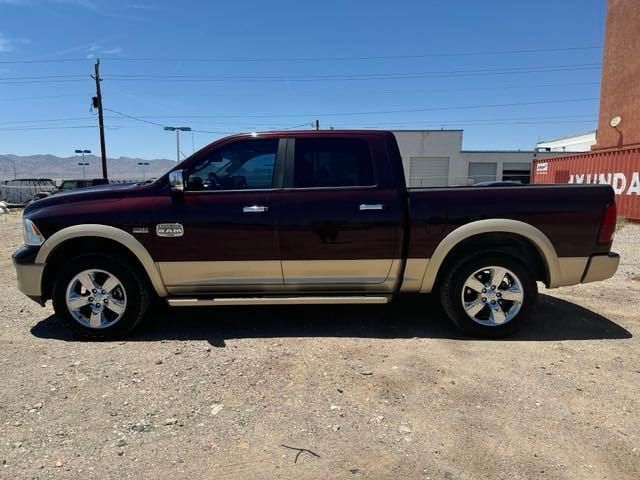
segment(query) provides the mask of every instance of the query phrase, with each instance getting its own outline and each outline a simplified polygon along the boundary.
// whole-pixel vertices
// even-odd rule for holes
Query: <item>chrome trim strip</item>
[[[266,206],[253,205],[251,206],[247,206],[243,207],[243,213],[265,213],[268,211],[268,207]]]
[[[175,307],[242,305],[285,305],[294,304],[298,305],[307,304],[386,304],[391,300],[391,296],[338,296],[312,297],[270,297],[232,298],[228,297],[220,298],[203,299],[193,298],[169,298],[167,301],[170,306]]]
[[[359,210],[362,211],[378,211],[383,210],[384,206],[385,205],[379,204],[360,204],[359,206]]]

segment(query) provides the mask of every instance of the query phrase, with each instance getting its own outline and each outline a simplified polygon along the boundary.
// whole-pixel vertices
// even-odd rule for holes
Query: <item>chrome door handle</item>
[[[268,207],[266,206],[252,205],[254,206],[245,206],[243,209],[243,213],[264,213],[268,211]]]
[[[361,211],[376,211],[383,210],[384,206],[383,204],[360,204],[359,209]]]

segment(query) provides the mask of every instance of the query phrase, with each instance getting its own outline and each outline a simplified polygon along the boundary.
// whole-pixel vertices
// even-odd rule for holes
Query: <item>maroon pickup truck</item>
[[[399,294],[437,293],[447,315],[463,331],[479,337],[498,337],[511,333],[528,318],[536,301],[538,280],[550,288],[602,280],[613,276],[620,258],[610,250],[617,218],[613,190],[607,185],[491,186],[407,189],[400,154],[393,133],[381,131],[288,131],[230,136],[203,148],[152,184],[112,185],[54,196],[33,202],[24,211],[25,245],[13,254],[20,290],[41,304],[52,298],[56,315],[68,328],[90,337],[113,338],[128,333],[142,320],[153,297],[164,299],[171,307],[232,305],[386,303]]]

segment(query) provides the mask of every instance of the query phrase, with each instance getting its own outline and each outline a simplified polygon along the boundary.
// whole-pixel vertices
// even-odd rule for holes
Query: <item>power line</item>
[[[411,129],[422,129],[421,127],[428,127],[423,129],[447,128],[459,128],[463,126],[483,127],[490,126],[500,126],[519,127],[530,126],[553,125],[595,125],[595,121],[583,120],[577,120],[573,121],[547,121],[525,122],[486,122],[482,123],[468,122],[439,122],[421,123],[417,122]],[[379,125],[361,125],[363,128],[374,129],[382,128],[386,130],[396,130],[396,124],[381,124]],[[402,130],[402,128],[398,128],[398,130]]]
[[[373,126],[384,125],[414,125],[418,123],[425,124],[441,124],[445,123],[449,124],[458,123],[472,123],[495,122],[500,122],[537,121],[568,121],[572,119],[578,121],[583,121],[581,119],[585,119],[584,121],[588,121],[593,122],[597,121],[597,114],[583,114],[579,115],[568,115],[548,116],[526,117],[509,117],[487,118],[455,119],[443,119],[439,121],[436,119],[423,120],[405,121],[399,121],[377,122],[362,124],[359,125]]]
[[[478,127],[489,126],[502,126],[502,125],[515,127],[534,126],[543,124],[548,125],[561,125],[594,124],[594,122],[587,120],[565,121],[510,122],[489,122],[485,123],[467,122],[432,122],[426,123],[417,121],[413,124],[415,129],[428,125],[436,128],[461,126],[465,125]],[[312,123],[306,123],[301,125],[290,127],[274,127],[261,129],[247,128],[241,127],[233,131],[214,131],[193,129],[192,132],[220,135],[229,135],[242,132],[255,131],[273,131],[289,130],[306,126],[311,127]],[[95,129],[98,125],[83,125],[81,126],[62,126],[40,127],[20,127],[0,128],[0,132],[5,131],[28,131],[74,129]],[[359,125],[362,127],[370,129],[383,128],[386,130],[394,130],[394,126],[399,124],[390,123],[385,124],[373,124]],[[113,125],[104,127],[108,129],[115,129],[128,128],[131,126]],[[353,128],[353,125],[349,125],[344,128]]]
[[[419,123],[439,124],[446,123],[469,123],[498,122],[537,121],[583,121],[581,120],[592,122],[597,118],[597,114],[581,114],[579,115],[534,116],[518,117],[501,117],[453,119],[439,119],[435,118],[427,119],[421,119],[409,121],[386,121],[366,123],[359,123],[359,125],[363,125],[375,127],[381,125],[415,125]],[[291,126],[276,126],[271,122],[269,123],[253,122],[249,124],[238,124],[226,122],[222,123],[216,122],[211,123],[207,122],[207,127],[199,127],[207,129],[219,125],[231,126],[231,130],[253,130],[257,129],[278,130],[288,130],[302,127],[313,126],[313,122],[307,122]],[[227,132],[217,132],[201,130],[204,133],[229,133]]]
[[[315,125],[314,122],[307,122],[305,123],[288,127],[281,127],[277,128],[280,130],[291,130],[303,127],[307,127],[314,128]]]
[[[84,82],[84,79],[53,79],[31,80],[13,80],[7,81],[0,79],[0,84],[37,84],[60,83],[71,83]]]
[[[0,122],[0,125],[18,124],[39,123],[46,123],[64,121],[93,120],[93,117],[72,117],[70,118],[44,119],[35,120],[26,120],[14,121]]]
[[[151,121],[138,117],[114,110],[108,108],[104,108],[105,111],[109,111],[118,115],[144,123],[164,128],[166,125]],[[218,132],[212,131],[196,130],[192,130],[192,131],[200,133],[224,134],[228,134],[230,132]]]
[[[129,118],[137,121],[149,124],[156,126],[163,127],[163,129],[166,125],[147,120],[127,114],[108,108],[102,108],[106,111],[109,111],[113,113],[115,113],[123,117]]]
[[[109,80],[130,81],[144,81],[151,80],[155,81],[190,82],[208,82],[213,81],[217,82],[240,81],[291,81],[295,82],[318,81],[350,81],[416,79],[433,77],[437,78],[448,77],[458,77],[492,75],[507,75],[537,73],[546,73],[587,70],[596,70],[601,68],[601,63],[587,63],[585,64],[571,64],[547,66],[497,68],[470,70],[388,73],[344,74],[275,75],[260,76],[246,75],[173,75],[151,74],[117,74],[105,75]]]
[[[129,61],[162,62],[240,62],[306,62],[329,61],[353,61],[407,59],[412,59],[442,57],[479,56],[523,54],[584,51],[593,50],[601,50],[603,46],[586,46],[584,47],[574,47],[542,49],[499,50],[489,51],[461,52],[447,52],[397,55],[357,56],[323,57],[287,57],[221,58],[194,58],[130,57],[115,57],[107,58],[108,60],[125,62]]]
[[[0,128],[0,131],[19,131],[40,130],[46,130],[69,129],[76,129],[93,128],[97,128],[97,125],[86,125],[82,126],[65,126],[43,127],[32,127]]]
[[[525,102],[457,106],[439,107],[432,107],[412,109],[383,110],[377,111],[341,112],[310,113],[290,114],[238,114],[234,115],[214,114],[183,114],[161,115],[138,115],[132,118],[143,121],[148,121],[146,119],[154,118],[175,119],[180,118],[185,119],[208,118],[287,118],[305,117],[312,118],[319,116],[352,116],[403,113],[412,113],[432,111],[462,110],[467,109],[500,108],[505,107],[538,105],[551,104],[574,103],[599,100],[597,97],[587,98],[562,99]],[[159,126],[165,125],[155,124]]]
[[[85,75],[80,75],[74,74],[76,75],[52,75],[34,76],[12,77],[8,77],[0,78],[0,80],[29,80],[52,79],[75,78],[85,78]]]
[[[0,61],[0,64],[27,64],[50,63],[58,63],[81,62],[88,62],[94,60],[86,58],[72,58],[50,59],[38,59],[16,60],[12,60]]]
[[[107,57],[102,59],[116,62],[222,62],[252,62],[307,62],[330,61],[358,61],[404,59],[413,59],[441,57],[480,56],[545,53],[601,50],[603,46],[586,46],[566,47],[542,49],[525,49],[461,52],[444,52],[415,54],[360,56],[314,57],[238,57],[216,58],[142,57]],[[61,59],[35,59],[0,61],[0,64],[26,64],[49,63],[86,62],[93,60],[85,58],[63,58]]]
[[[61,98],[76,97],[79,95],[73,94],[65,94],[63,95],[51,95],[39,96],[17,97],[10,97],[0,98],[0,101],[14,101],[35,100],[55,98]]]
[[[425,90],[419,89],[403,89],[401,93],[424,94],[451,92],[486,91],[501,91],[509,89],[522,89],[566,87],[585,86],[595,86],[600,85],[600,82],[568,82],[566,83],[525,84],[496,86],[488,87],[468,87],[436,89]],[[199,98],[208,97],[220,97],[231,98],[236,97],[258,96],[262,97],[265,95],[264,91],[259,91],[255,89],[248,90],[250,91],[218,93],[218,94],[194,92],[194,95]],[[392,90],[359,90],[356,92],[364,95],[378,95],[389,94],[396,95],[400,92],[396,89]],[[112,86],[112,90],[124,95],[134,97],[139,99],[142,98],[139,94],[118,89]],[[318,90],[314,91],[304,91],[295,93],[296,96],[309,96],[318,97]],[[269,92],[270,96],[280,93],[287,95],[292,95],[289,91],[284,90],[278,91]],[[352,96],[354,94],[350,91],[348,95]]]
[[[102,77],[112,80],[127,81],[145,81],[149,80],[174,81],[218,81],[222,82],[233,81],[344,81],[363,80],[391,80],[436,77],[458,77],[492,75],[506,75],[532,73],[539,73],[601,69],[601,63],[582,63],[580,64],[546,65],[538,66],[512,67],[497,67],[469,70],[381,73],[343,74],[310,74],[264,75],[260,76],[252,75],[201,75],[193,74],[175,75],[153,74],[109,74]],[[0,82],[5,84],[20,83],[51,83],[84,81],[85,75],[48,75],[44,76],[0,77]]]

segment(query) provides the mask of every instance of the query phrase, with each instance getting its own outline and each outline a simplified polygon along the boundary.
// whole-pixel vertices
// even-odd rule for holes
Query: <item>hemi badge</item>
[[[132,232],[132,233],[137,234],[144,234],[148,233],[148,228],[146,227],[133,227]]]
[[[181,237],[184,233],[184,229],[182,224],[178,223],[165,223],[156,225],[156,234],[160,237]]]

